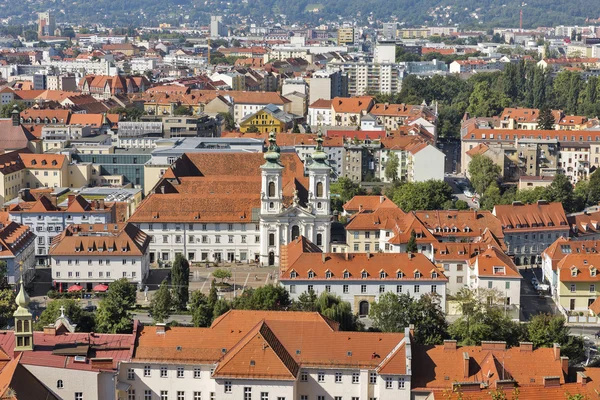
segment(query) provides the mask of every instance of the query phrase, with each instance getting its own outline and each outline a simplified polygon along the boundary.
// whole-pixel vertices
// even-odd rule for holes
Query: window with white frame
[[[393,385],[393,381],[391,377],[386,377],[385,379],[386,389],[392,389]]]
[[[342,381],[342,373],[340,372],[336,372],[335,375],[335,383],[341,383]]]
[[[360,380],[360,374],[357,372],[353,372],[352,375],[352,383],[354,384],[358,384]]]
[[[227,393],[231,393],[232,391],[232,382],[230,381],[225,381],[224,384],[224,392]]]
[[[83,400],[83,393],[81,392],[75,392],[74,395],[74,399],[77,400]]]
[[[244,400],[252,400],[252,391],[251,387],[244,387]]]
[[[133,368],[128,368],[127,373],[127,379],[129,380],[133,380],[135,379],[135,375],[134,370]]]
[[[177,367],[177,378],[184,378],[184,367]]]
[[[318,382],[324,382],[325,380],[325,373],[323,372],[318,372],[317,376],[318,378]]]
[[[144,393],[144,400],[152,400],[152,391],[150,390],[145,390]]]
[[[376,384],[377,382],[377,373],[375,372],[370,372],[369,375],[369,383],[372,384]]]
[[[399,377],[398,380],[398,389],[404,389],[405,387],[405,378],[403,377]]]
[[[166,378],[167,376],[167,367],[165,366],[161,366],[160,369],[160,377],[162,378]]]
[[[260,399],[261,400],[269,400],[269,396],[268,392],[261,392]]]
[[[202,400],[201,394],[202,393],[198,391],[194,391],[193,394],[193,400]]]
[[[160,400],[168,400],[168,391],[164,390],[161,390],[160,393]]]
[[[135,393],[135,389],[132,389],[130,388],[127,393],[127,396],[128,400],[136,400]]]
[[[302,373],[301,371],[301,381],[303,382],[307,382],[308,380],[308,373],[303,371]]]
[[[151,375],[151,366],[149,365],[145,365],[144,368],[144,377],[150,377]]]
[[[193,371],[193,376],[196,380],[197,379],[201,378],[201,368],[197,367],[195,367]]]

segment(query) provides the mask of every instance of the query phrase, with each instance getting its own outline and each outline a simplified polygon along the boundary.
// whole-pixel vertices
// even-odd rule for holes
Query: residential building
[[[396,130],[405,125],[412,125],[417,123],[423,126],[437,139],[437,104],[434,108],[426,105],[415,105],[379,103],[373,106],[369,111],[370,114],[376,117],[379,124],[384,126],[386,130]]]
[[[93,186],[102,186],[106,185],[105,179],[114,179],[109,177],[117,177],[126,184],[130,184],[137,188],[145,188],[144,180],[145,176],[144,171],[144,165],[152,158],[151,149],[139,148],[127,148],[123,149],[113,149],[113,151],[105,154],[97,154],[100,152],[86,153],[77,152],[72,154],[72,159],[78,164],[91,163],[91,171],[90,184]]]
[[[332,100],[319,99],[312,103],[308,108],[308,124],[312,126],[328,126],[333,125],[332,117]]]
[[[381,139],[382,148],[379,152],[380,157],[378,161],[379,169],[375,175],[383,181],[389,181],[385,173],[386,165],[389,160],[392,153],[397,157],[399,163],[396,179],[401,181],[410,182],[424,182],[432,179],[437,180],[443,180],[445,175],[445,155],[440,149],[428,143],[422,138],[416,135],[408,136],[401,136],[389,136]]]
[[[35,276],[35,248],[36,236],[29,226],[20,224],[15,222],[3,221],[0,230],[0,260],[4,261],[7,267],[6,276],[7,283],[12,286],[17,284],[21,280],[26,284],[32,281]]]
[[[600,239],[600,223],[599,225],[600,212],[597,206],[593,206],[580,213],[576,213],[567,215],[567,219],[571,230],[569,235],[576,240],[595,240]]]
[[[312,77],[310,78],[309,89],[309,104],[313,104],[319,100],[331,100],[337,97],[348,97],[348,86],[347,75],[340,71],[333,71],[321,70],[313,73]]]
[[[215,38],[228,37],[228,30],[227,26],[223,22],[222,16],[211,16],[210,23],[210,37]]]
[[[595,254],[568,254],[562,260],[558,262],[556,272],[557,278],[556,301],[562,313],[573,312],[583,312],[587,314],[590,306],[597,299],[600,294],[600,275],[595,265],[600,265],[600,255]]]
[[[355,39],[355,29],[351,27],[347,27],[343,28],[338,28],[337,37],[337,45],[351,45],[355,44],[356,40]]]
[[[361,118],[367,114],[374,105],[374,101],[373,97],[367,96],[360,97],[342,98],[337,97],[332,100],[331,105],[332,112],[331,115],[332,121],[335,126],[360,126]]]
[[[22,224],[29,226],[36,236],[36,259],[40,265],[46,264],[48,252],[52,239],[63,231],[70,224],[105,224],[117,222],[116,203],[106,203],[102,200],[89,202],[79,195],[68,195],[67,205],[63,207],[56,204],[56,200],[51,200],[43,196],[36,200],[31,196],[28,189],[22,189],[19,199],[6,207],[10,220]]]
[[[450,63],[449,67],[449,71],[452,75],[453,73],[460,74],[467,74],[481,72],[485,72],[503,70],[506,62],[502,60],[492,59],[469,59],[467,60],[457,60]]]
[[[317,294],[325,292],[333,294],[350,303],[354,312],[362,316],[367,316],[372,303],[377,302],[382,295],[388,292],[408,294],[417,298],[425,294],[435,294],[443,311],[445,308],[447,278],[424,254],[400,253],[343,253],[324,253],[303,236],[289,243],[283,253],[285,261],[281,266],[280,280],[293,300],[303,293],[313,291]]]
[[[247,132],[249,129],[263,133],[275,132],[276,133],[291,131],[294,125],[294,120],[296,123],[304,117],[288,113],[283,111],[275,105],[269,104],[260,110],[243,118],[239,123],[241,132]]]
[[[458,346],[455,340],[445,340],[443,345],[430,346],[416,345],[412,346],[412,370],[413,374],[412,391],[415,399],[432,398],[443,398],[446,393],[460,391],[466,396],[479,398],[487,396],[491,389],[509,393],[518,388],[520,398],[533,398],[541,395],[545,398],[559,399],[568,390],[579,393],[585,387],[581,384],[567,384],[569,371],[569,358],[561,355],[560,345],[556,344],[550,348],[534,348],[532,343],[524,342],[509,348],[505,342],[491,341],[483,341],[480,346]]]
[[[55,36],[56,25],[54,16],[51,12],[47,11],[48,12],[42,12],[38,13],[38,37],[42,38],[43,37],[51,36]]]
[[[508,255],[514,257],[516,265],[522,265],[535,264],[539,262],[541,253],[552,243],[560,237],[568,237],[569,227],[562,203],[551,203],[541,200],[534,204],[524,204],[514,201],[512,205],[496,205],[492,212],[501,223]]]
[[[543,277],[543,281],[548,284],[552,295],[556,299],[558,295],[558,265],[567,255],[574,254],[587,254],[592,255],[596,253],[600,250],[600,242],[597,240],[576,240],[566,237],[560,237],[546,248],[541,255],[541,266]]]
[[[410,333],[341,332],[338,324],[317,313],[231,310],[218,318],[207,328],[166,327],[162,325],[140,327],[136,333],[136,348],[130,360],[121,363],[116,382],[124,390],[118,394],[123,398],[159,398],[207,399],[224,400],[229,398],[242,399],[286,399],[290,400],[315,399],[362,399],[371,396],[383,400],[409,400],[411,396],[411,337]],[[325,348],[318,343],[328,343]]]
[[[150,83],[144,75],[127,77],[119,75],[110,76],[106,75],[89,75],[82,78],[78,85],[83,94],[89,94],[98,99],[108,99],[115,95],[126,95],[132,93],[144,92],[148,88],[150,87]]]
[[[25,166],[22,162],[20,156],[21,153],[29,153],[29,149],[24,149],[5,153],[0,156],[0,200],[2,204],[13,199],[18,196],[19,190],[25,186],[25,177],[27,172]]]
[[[34,188],[47,187],[51,188],[68,187],[79,187],[86,186],[90,183],[92,168],[91,164],[81,163],[82,164],[71,163],[68,156],[63,154],[36,154],[24,153],[19,155],[21,160],[26,169],[24,179],[26,188]]]
[[[141,229],[154,237],[150,245],[150,261],[155,262],[159,259],[165,262],[172,261],[177,253],[184,254],[190,261],[231,262],[255,262],[265,265],[280,265],[280,247],[301,235],[308,237],[325,250],[329,250],[330,203],[329,194],[330,168],[327,164],[327,154],[323,151],[322,138],[318,139],[316,148],[312,156],[312,163],[305,167],[295,153],[280,153],[274,135],[270,135],[268,151],[264,155],[259,153],[210,152],[185,154],[176,160],[166,171],[145,201],[139,206],[129,221],[135,223]]]
[[[402,86],[402,80],[405,74],[405,66],[395,63],[379,63],[364,61],[345,61],[338,60],[327,63],[327,71],[339,71],[347,75],[348,89],[348,96],[363,96],[372,93],[378,93],[391,95],[400,93]]]
[[[379,208],[384,207],[398,208],[393,201],[383,195],[378,196],[372,195],[359,195],[355,196],[343,205],[343,215],[353,215],[360,212],[372,213]]]
[[[98,284],[107,284],[121,278],[127,278],[131,283],[139,285],[146,281],[150,268],[148,248],[150,243],[150,236],[140,230],[132,223],[125,224],[101,224],[69,225],[58,235],[52,239],[49,251],[50,265],[52,269],[52,280],[60,290],[67,290],[71,285],[76,284],[81,286],[86,290],[90,291]]]
[[[272,104],[284,112],[291,112],[291,101],[284,97],[274,92],[251,92],[229,91],[220,93],[232,99],[234,120],[238,125],[247,116],[259,111],[269,104]]]

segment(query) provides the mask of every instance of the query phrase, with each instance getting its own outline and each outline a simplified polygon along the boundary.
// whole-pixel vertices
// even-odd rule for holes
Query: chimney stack
[[[371,253],[369,252],[367,252],[366,255],[367,260],[369,260],[371,257]]]
[[[166,331],[166,324],[164,323],[156,323],[156,334],[160,334],[164,335]]]
[[[326,253],[322,253],[322,263],[324,264],[326,261]]]
[[[410,252],[407,252],[408,259],[411,260],[412,260],[413,256],[412,252],[408,251]]]
[[[349,261],[350,258],[350,254],[347,252],[344,253],[345,256],[345,260],[348,261]]]
[[[560,344],[556,343],[554,343],[553,346],[554,356],[554,360],[556,361],[560,360],[561,356],[560,355]]]
[[[582,371],[578,371],[577,374],[577,383],[582,385],[586,385],[588,382],[589,381],[589,377]]]
[[[75,195],[73,194],[69,194],[68,197],[68,203],[67,207],[70,207],[74,201],[75,197]]]
[[[457,348],[457,341],[455,340],[444,340],[444,350],[456,350]]]
[[[100,210],[104,210],[105,208],[105,201],[104,199],[100,199],[99,202],[99,208]]]
[[[520,351],[523,352],[532,352],[533,350],[533,343],[531,342],[520,342],[519,345]]]
[[[560,357],[560,358],[562,370],[565,377],[568,376],[569,368],[569,358],[565,356]]]
[[[362,212],[363,210],[363,205],[361,204],[359,204],[359,212]]]
[[[384,202],[385,200],[385,196],[380,196],[380,204]]]
[[[467,352],[464,352],[463,355],[463,366],[464,378],[468,378],[469,376],[469,370],[470,358]]]

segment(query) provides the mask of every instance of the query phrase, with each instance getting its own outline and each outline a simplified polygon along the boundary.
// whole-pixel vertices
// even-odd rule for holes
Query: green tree
[[[17,111],[21,112],[26,109],[26,105],[25,104],[21,102],[12,101],[6,104],[5,104],[0,107],[0,117],[3,118],[11,118],[13,110],[14,110],[15,106],[17,106]]]
[[[340,177],[337,182],[333,182],[330,186],[331,198],[331,205],[333,210],[341,211],[343,210],[342,206],[356,195],[363,195],[367,192],[347,177]]]
[[[340,329],[343,331],[357,331],[363,329],[363,325],[358,319],[357,315],[352,312],[350,303],[341,300],[339,296],[327,292],[323,292],[317,299],[317,303],[319,307],[319,312],[328,318],[340,323]]]
[[[539,200],[547,200],[548,196],[546,188],[538,186],[532,189],[518,190],[516,196],[516,200],[521,202],[525,204],[531,204],[535,203]]]
[[[5,260],[0,260],[0,288],[2,288],[6,287],[8,278],[8,268],[7,264]]]
[[[538,120],[538,129],[545,130],[552,130],[554,127],[555,119],[551,109],[547,106],[545,106],[540,109]]]
[[[214,307],[215,304],[218,300],[218,293],[216,285],[216,281],[214,278],[211,282],[211,284],[208,297],[208,302],[211,307]]]
[[[492,210],[496,204],[502,204],[502,195],[498,185],[494,180],[488,187],[484,193],[481,199],[481,208],[488,210]]]
[[[190,301],[190,309],[192,313],[192,322],[194,326],[199,327],[207,327],[211,324],[213,316],[213,306],[209,305],[209,300],[207,296],[206,296],[198,290],[192,293]]]
[[[407,243],[407,249],[406,247],[407,252],[413,252],[413,253],[417,252],[418,248],[417,249],[416,233],[414,229],[411,231],[410,237]]]
[[[231,114],[227,112],[220,112],[218,115],[223,119],[224,123],[224,127],[226,131],[234,131],[236,128],[235,120]]]
[[[260,310],[279,310],[286,309],[291,303],[288,292],[283,286],[270,284],[253,289],[245,290],[243,294],[237,297],[233,302],[233,308],[239,309]]]
[[[488,187],[494,182],[498,181],[501,177],[502,171],[501,167],[493,162],[490,158],[479,154],[473,156],[468,168],[470,181],[477,193],[481,194],[485,193]]]
[[[403,210],[407,212],[417,210],[429,210],[442,209],[445,203],[452,198],[452,189],[446,182],[439,180],[430,180],[423,182],[408,182],[402,184],[393,190],[392,198],[395,204]]]
[[[303,311],[314,312],[319,310],[319,307],[317,303],[318,297],[312,289],[308,291],[303,293],[298,296],[298,299],[293,302],[292,309],[299,311]]]
[[[93,314],[83,311],[78,302],[72,299],[56,299],[48,303],[46,309],[41,314],[35,325],[35,330],[42,330],[44,326],[53,325],[57,319],[61,316],[61,307],[64,307],[64,315],[74,324],[76,324],[76,330],[82,332],[92,332],[94,329],[94,321]]]
[[[13,317],[13,313],[17,310],[17,306],[15,302],[16,297],[16,293],[12,290],[7,288],[0,290],[0,329],[5,329]]]
[[[191,115],[192,113],[192,109],[191,111],[190,107],[183,105],[178,105],[178,106],[174,108],[173,113],[174,115],[178,116],[182,116]]]
[[[388,292],[379,297],[379,302],[374,302],[371,306],[369,314],[374,326],[384,332],[404,332],[405,327],[408,327],[412,322],[412,314],[413,298],[409,295],[404,293],[398,294]]]
[[[563,204],[564,210],[571,213],[574,209],[573,186],[566,176],[563,174],[556,174],[554,178],[552,183],[548,186],[547,190],[548,200],[552,202],[558,202]]]
[[[96,328],[98,332],[107,333],[131,333],[133,326],[131,311],[136,302],[136,288],[125,278],[121,278],[111,283],[105,298],[100,301],[96,315]]]
[[[231,271],[224,269],[219,268],[221,269],[216,269],[213,273],[213,277],[221,280],[221,283],[223,283],[225,279],[229,279],[233,276],[232,275]]]
[[[215,304],[213,310],[213,320],[224,314],[231,309],[231,307],[230,303],[223,299],[219,299]]]
[[[297,120],[294,120],[293,126],[292,133],[300,133],[299,125]]]
[[[180,254],[177,254],[171,269],[171,285],[173,289],[172,298],[173,296],[173,304],[177,310],[186,310],[189,297],[189,282],[190,266],[188,260]]]
[[[385,178],[390,181],[397,181],[398,177],[399,160],[395,152],[390,152],[387,160],[385,166]]]
[[[572,360],[577,360],[583,357],[583,344],[580,338],[571,336],[569,327],[566,325],[566,321],[564,317],[560,316],[544,314],[538,314],[532,318],[527,326],[528,330],[529,339],[535,347],[553,347],[554,343],[561,345],[561,353],[567,356]]]
[[[152,298],[150,307],[153,320],[156,322],[165,322],[171,314],[171,309],[173,302],[170,289],[169,290],[168,283],[165,279],[161,284],[159,288],[155,293]]]
[[[259,133],[259,131],[258,127],[254,125],[250,125],[246,130],[247,133]]]
[[[587,205],[594,205],[600,203],[600,173],[598,169],[591,174],[589,181],[588,190],[586,201]]]

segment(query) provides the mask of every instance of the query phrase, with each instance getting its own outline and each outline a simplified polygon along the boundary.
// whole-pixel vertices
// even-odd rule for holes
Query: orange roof
[[[62,169],[64,165],[68,160],[66,155],[58,154],[35,154],[24,153],[20,154],[21,160],[26,168],[33,169]]]
[[[355,114],[368,112],[371,108],[373,103],[373,97],[369,96],[362,96],[358,97],[354,97],[348,98],[337,97],[332,100],[332,107],[336,113],[353,113]]]
[[[24,225],[14,222],[9,222],[8,224],[3,226],[0,230],[0,256],[5,257],[13,257],[23,250],[25,248],[30,245],[35,238],[35,234],[30,229],[29,225]]]
[[[406,214],[399,208],[395,204],[390,201],[391,205],[388,207],[377,207],[374,211],[370,212],[364,209],[356,214],[352,218],[346,227],[346,231],[369,230],[393,230],[398,226],[398,221],[404,218]]]
[[[563,259],[566,255],[583,253],[588,254],[597,254],[600,250],[600,241],[596,240],[574,240],[571,238],[566,238],[561,236],[545,249],[541,256],[549,256],[552,264],[552,269],[556,270],[558,262]]]
[[[233,97],[235,104],[257,104],[266,105],[270,104],[279,105],[283,105],[291,102],[290,100],[279,94],[275,92],[264,92],[242,91],[216,91],[215,93],[219,95]]]
[[[483,143],[481,143],[466,152],[466,154],[472,157],[476,155],[478,155],[483,154],[489,150],[489,146]]]
[[[489,247],[487,250],[470,259],[468,263],[476,269],[476,275],[480,277],[487,277],[516,278],[521,279],[522,277],[514,263],[503,251],[495,247]]]
[[[372,212],[381,207],[385,207],[398,208],[390,199],[383,195],[379,196],[373,195],[359,195],[355,196],[343,205],[343,209],[347,212],[357,212],[359,211]]]
[[[145,254],[150,242],[150,236],[140,230],[135,225],[129,224],[99,224],[77,225],[69,225],[61,234],[54,237],[51,244],[49,254],[53,256],[74,255],[103,255],[116,256],[120,255],[141,256]]]
[[[558,277],[560,282],[595,282],[600,281],[600,254],[569,254],[562,259],[557,265]]]
[[[329,109],[331,109],[332,101],[333,100],[318,99],[309,106],[309,108]]]
[[[358,368],[375,369],[381,366],[389,354],[404,360],[404,368],[396,361],[389,362],[389,373],[406,373],[406,354],[404,348],[404,335],[396,333],[344,332],[338,330],[338,325],[317,313],[231,310],[215,320],[210,328],[168,327],[164,334],[157,334],[156,326],[144,326],[138,332],[137,346],[133,357],[134,361],[159,362],[169,362],[218,363],[213,376],[218,377],[253,378],[284,380],[297,379],[299,367]]]
[[[568,222],[563,207],[562,203],[547,203],[539,200],[537,203],[524,205],[519,203],[513,203],[513,205],[495,205],[493,213],[500,221],[504,232],[536,231],[541,229],[546,230],[561,230],[568,229]]]
[[[454,237],[458,237],[473,238],[481,236],[487,229],[500,240],[504,238],[502,227],[499,220],[489,211],[481,210],[467,210],[463,211],[447,210],[432,210],[428,211],[415,211],[414,214],[434,236],[445,237],[449,236]]]
[[[287,245],[288,261],[286,270],[281,274],[281,281],[290,282],[296,280],[334,281],[341,280],[411,281],[444,282],[448,280],[427,257],[419,253],[414,254],[402,253],[322,253],[314,249],[307,250],[304,241],[309,241],[305,238],[300,237]],[[329,271],[331,277],[326,277]],[[367,275],[363,278],[365,271]]]
[[[476,141],[481,140],[487,142],[512,143],[516,140],[528,139],[549,140],[555,140],[565,142],[581,142],[586,143],[592,141],[600,141],[600,136],[598,131],[572,130],[533,130],[511,129],[478,128],[474,127],[470,129],[465,129],[462,139],[468,141]]]
[[[515,380],[520,387],[543,386],[543,377],[559,377],[561,384],[565,384],[560,357],[555,356],[561,352],[551,348],[540,348],[530,351],[520,347],[505,348],[505,342],[483,342],[481,346],[459,346],[454,349],[447,348],[443,345],[433,346],[426,346],[416,345],[412,346],[412,390],[417,391],[424,391],[452,389],[453,383],[479,383],[493,389],[498,381],[507,380]]]
[[[373,106],[369,112],[371,114],[375,116],[390,117],[399,117],[405,119],[422,117],[428,120],[435,120],[435,116],[431,110],[429,110],[427,106],[420,105],[398,104],[378,103]]]

